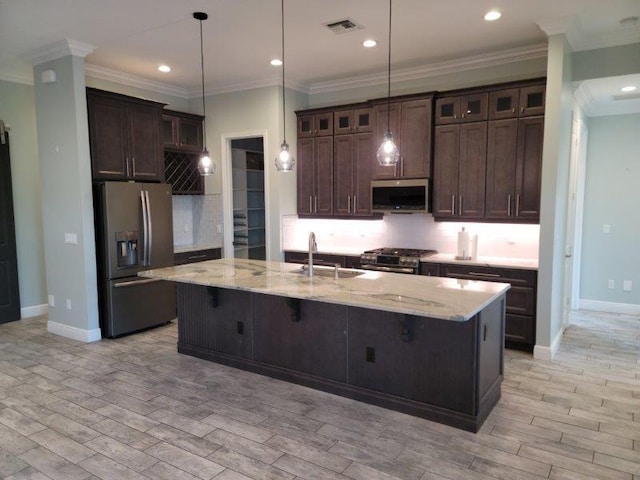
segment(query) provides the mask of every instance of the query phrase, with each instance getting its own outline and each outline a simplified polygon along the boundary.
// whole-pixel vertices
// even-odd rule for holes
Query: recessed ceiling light
[[[367,48],[371,48],[376,46],[378,42],[372,39],[368,39],[364,41],[362,45]]]
[[[272,59],[270,62],[271,65],[274,66],[281,66],[283,62],[279,59]]]
[[[621,92],[626,92],[624,93],[631,92],[632,92],[636,90],[638,88],[635,86],[626,86],[621,88]]]
[[[167,73],[171,71],[171,68],[167,65],[161,65],[157,67],[160,72]]]
[[[487,21],[494,21],[498,19],[502,16],[501,12],[497,10],[491,10],[485,14],[484,19]]]

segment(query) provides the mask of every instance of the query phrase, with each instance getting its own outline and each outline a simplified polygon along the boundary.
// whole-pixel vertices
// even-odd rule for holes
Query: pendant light
[[[206,176],[214,174],[214,166],[206,146],[206,118],[205,103],[204,80],[204,66],[203,43],[203,37],[202,22],[208,19],[208,14],[201,12],[193,12],[193,18],[199,21],[200,33],[201,75],[202,99],[203,123],[203,149],[198,162],[198,170],[201,175]]]
[[[282,58],[282,100],[283,122],[283,141],[281,145],[281,149],[274,161],[278,172],[289,172],[293,170],[295,163],[295,159],[289,150],[289,146],[286,140],[286,124],[285,79],[285,66],[284,49],[285,43],[284,34],[284,0],[281,0],[281,24]]]
[[[388,52],[388,90],[387,113],[387,129],[382,143],[377,151],[376,157],[379,165],[384,166],[394,166],[398,164],[400,157],[399,149],[393,140],[393,135],[390,129],[390,105],[391,101],[390,88],[391,58],[391,30],[392,8],[392,0],[389,0],[389,9]]]

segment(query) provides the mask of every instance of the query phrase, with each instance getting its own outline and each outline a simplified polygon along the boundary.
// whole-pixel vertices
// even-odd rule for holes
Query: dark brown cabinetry
[[[180,265],[199,262],[203,261],[219,259],[221,258],[221,248],[211,248],[213,249],[196,250],[192,251],[175,253],[174,256],[174,265]]]
[[[204,117],[198,115],[168,110],[164,110],[162,118],[164,148],[167,149],[200,153],[203,148],[203,121]]]
[[[373,120],[373,109],[370,107],[361,107],[344,110],[337,110],[333,113],[334,123],[333,133],[336,135],[373,132],[374,123]]]
[[[164,175],[162,138],[160,133],[163,104],[90,88],[87,88],[87,104],[89,120],[89,131],[93,180],[118,180],[163,181]]]
[[[511,287],[506,296],[506,309],[505,337],[506,346],[531,351],[535,343],[536,327],[537,271],[532,270],[453,264],[442,264],[423,262],[420,266],[420,274],[427,275],[456,278],[463,280],[470,280],[509,283]]]
[[[444,125],[435,127],[434,166],[434,180],[433,213],[435,217],[448,218],[482,219],[484,217],[486,154],[486,135],[487,127],[486,122],[475,122],[462,124]]]
[[[297,147],[298,160],[297,165],[297,206],[298,214],[308,216],[329,216],[333,214],[333,136],[322,136],[318,137],[308,137],[298,138]]]
[[[490,121],[488,134],[486,196],[486,218],[498,220],[520,220],[539,221],[543,137],[544,131],[544,117],[525,117]]]
[[[321,136],[330,136],[334,133],[333,129],[334,125],[333,120],[333,111],[325,112],[327,111],[319,113],[307,113],[299,115],[297,121],[297,138],[305,138]]]
[[[334,207],[333,211],[334,215],[347,216],[371,216],[371,182],[375,166],[375,157],[372,133],[361,133],[357,134],[341,135],[334,137]]]
[[[431,94],[427,97],[402,100],[395,99],[389,107],[386,103],[379,103],[374,106],[376,126],[375,132],[374,153],[382,142],[389,127],[394,136],[394,140],[400,151],[401,158],[398,164],[394,166],[381,166],[375,163],[376,167],[374,174],[375,178],[380,179],[407,178],[424,178],[430,176],[431,164],[432,99]],[[376,162],[374,157],[371,162]]]
[[[440,125],[467,122],[481,121],[487,119],[488,105],[488,93],[477,93],[466,95],[438,98],[435,103],[435,124]]]

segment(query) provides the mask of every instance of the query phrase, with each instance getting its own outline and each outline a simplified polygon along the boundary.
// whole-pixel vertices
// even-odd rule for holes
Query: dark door
[[[428,177],[430,172],[431,136],[431,125],[432,107],[431,98],[403,102],[401,109],[401,121],[400,132],[402,137],[400,143],[401,167],[400,176],[408,178],[421,178]]]
[[[519,118],[518,129],[516,175],[516,196],[515,215],[520,218],[538,220],[540,213],[541,175],[544,128],[544,117]]]
[[[357,215],[371,215],[371,183],[377,162],[375,156],[373,140],[373,133],[365,133],[353,135],[354,145],[354,167],[353,196],[351,200],[351,213]]]
[[[516,147],[518,132],[518,118],[490,121],[488,126],[487,167],[486,192],[486,218],[501,218],[505,219],[514,215],[515,207]]]
[[[353,177],[354,170],[353,166],[354,160],[354,135],[340,135],[335,138],[334,177],[334,214],[339,215],[348,215],[352,214]]]
[[[298,214],[309,214],[313,213],[314,181],[314,157],[314,144],[312,138],[299,138],[297,142],[297,154],[298,156],[296,169],[297,171],[297,210]],[[306,124],[303,118],[298,119],[299,127]]]
[[[457,210],[460,217],[473,218],[480,218],[484,217],[485,195],[486,157],[487,133],[487,122],[475,122],[466,124],[461,124],[460,129],[459,185],[459,193],[457,201]]]
[[[115,180],[126,179],[131,174],[128,159],[128,148],[126,108],[121,101],[93,94],[89,92],[87,97],[88,107],[92,170],[94,179]]]
[[[460,124],[454,125],[444,125],[435,127],[434,172],[433,213],[435,217],[453,217],[456,212],[456,202],[458,191],[459,153],[460,129]]]
[[[314,138],[315,178],[316,196],[314,200],[314,213],[320,215],[331,215],[333,212],[333,136],[326,136]]]
[[[374,108],[375,126],[374,155],[380,146],[388,129],[390,129],[394,137],[394,142],[399,146],[401,141],[400,122],[400,112],[401,108],[399,103],[392,103],[388,109],[387,104],[376,105]],[[376,179],[395,179],[399,172],[399,166],[380,166],[376,160],[376,165],[374,174]]]
[[[4,127],[0,124],[0,324],[20,319],[20,305],[18,281],[16,245],[12,195],[12,191],[8,134],[2,132]]]
[[[161,181],[163,177],[163,147],[160,135],[161,113],[158,108],[144,105],[131,104],[127,106],[129,129],[129,150],[131,175],[134,179],[142,181]]]

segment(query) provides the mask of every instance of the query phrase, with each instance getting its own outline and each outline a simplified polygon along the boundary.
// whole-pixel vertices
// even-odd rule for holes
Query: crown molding
[[[205,88],[205,96],[210,96],[261,88],[277,86],[282,86],[282,81],[278,78],[269,78],[271,79],[266,79],[236,84],[210,88]],[[308,87],[298,82],[286,80],[286,90],[295,90],[306,94],[310,93]],[[202,90],[199,88],[188,90],[187,99],[200,98],[202,94]]]
[[[0,71],[0,80],[15,83],[27,85],[32,86],[34,85],[33,74],[27,75],[28,74],[22,75],[8,71]]]
[[[488,53],[465,57],[458,59],[439,62],[424,66],[401,69],[395,69],[391,76],[392,82],[399,82],[423,79],[434,76],[442,75],[464,71],[507,64],[515,62],[547,57],[548,45],[544,43],[492,52]],[[383,84],[387,82],[387,73],[375,73],[343,79],[311,84],[308,88],[310,94],[324,93]]]
[[[136,88],[151,90],[155,92],[182,98],[189,98],[187,89],[168,84],[147,79],[146,78],[99,66],[91,64],[85,64],[85,72],[87,76],[97,79],[109,81]]]
[[[38,65],[50,61],[65,57],[70,55],[84,58],[96,48],[92,45],[70,39],[63,39],[31,52],[24,56],[24,60],[34,65]]]

